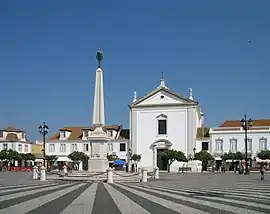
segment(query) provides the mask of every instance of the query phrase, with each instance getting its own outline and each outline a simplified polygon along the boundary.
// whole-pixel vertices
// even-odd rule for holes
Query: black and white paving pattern
[[[239,213],[251,214],[270,213],[270,182],[255,182],[251,181],[237,182],[227,185],[213,185],[198,187],[167,186],[162,183],[156,182],[150,182],[145,184],[139,183],[119,183],[115,184],[97,183],[65,182],[43,182],[30,184],[8,185],[4,185],[0,186],[0,214],[101,214],[172,214],[176,213],[199,214],[209,213],[216,214],[226,214]]]

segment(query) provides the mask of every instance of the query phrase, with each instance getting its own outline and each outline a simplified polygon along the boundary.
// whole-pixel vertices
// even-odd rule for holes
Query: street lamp
[[[194,146],[193,151],[193,161],[195,158],[196,148]]]
[[[46,157],[45,146],[45,137],[48,133],[49,129],[47,125],[46,125],[44,121],[42,126],[41,124],[38,128],[40,133],[43,137],[43,165],[45,168],[45,162],[46,158],[45,155]]]
[[[245,159],[246,167],[245,174],[248,174],[248,158],[247,143],[248,141],[247,136],[247,132],[250,127],[252,127],[253,123],[253,121],[251,119],[247,120],[247,116],[245,114],[244,117],[241,121],[241,125],[245,132]]]

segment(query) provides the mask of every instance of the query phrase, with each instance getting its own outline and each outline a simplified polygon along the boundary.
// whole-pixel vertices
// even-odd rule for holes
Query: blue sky
[[[46,1],[26,0],[0,0],[0,77],[1,83],[0,128],[12,125],[25,130],[31,140],[42,138],[36,130],[39,124],[45,121],[51,129],[50,135],[65,125],[91,125],[95,72],[97,65],[95,57],[98,47],[102,48],[104,55],[103,67],[104,71],[106,124],[121,124],[125,127],[129,126],[128,104],[132,101],[134,89],[140,97],[159,86],[160,72],[164,72],[167,85],[174,91],[187,96],[189,87],[193,88],[194,96],[199,102],[206,116],[207,126],[216,126],[229,119],[241,119],[246,112],[252,119],[269,118],[269,77],[270,23],[270,0],[253,1],[249,0],[208,1],[196,0],[183,1],[179,0],[144,0],[94,1],[50,0]]]

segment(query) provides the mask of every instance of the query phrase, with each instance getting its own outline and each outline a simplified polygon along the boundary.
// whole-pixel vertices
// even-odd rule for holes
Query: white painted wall
[[[237,139],[237,150],[240,152],[245,152],[245,138],[244,131],[242,128],[238,131],[226,131],[226,129],[223,130],[225,131],[213,131],[213,129],[210,129],[210,138],[211,148],[212,146],[211,152],[214,154],[216,151],[216,140],[221,139],[223,140],[223,153],[228,153],[230,150],[230,139],[234,138]],[[261,150],[259,150],[259,146],[260,138],[266,138],[267,140],[267,147],[269,150],[270,146],[270,129],[266,130],[249,130],[248,133],[248,139],[251,138],[252,140],[252,157],[256,157],[257,153]]]
[[[171,148],[182,151],[187,155],[192,152],[192,150],[196,143],[196,139],[197,115],[196,108],[192,107],[184,106],[172,106],[162,107],[158,106],[154,107],[149,107],[131,108],[131,120],[132,128],[131,126],[132,146],[132,153],[137,153],[142,155],[142,159],[139,165],[149,168],[153,168],[153,151],[149,146],[153,143],[158,139],[163,137],[167,139],[173,144]],[[158,122],[156,117],[161,114],[165,114],[167,117],[167,135],[163,136],[158,136]],[[174,163],[174,168],[178,167],[178,163]],[[189,114],[188,112],[188,108],[190,108]]]
[[[3,144],[7,144],[7,150],[11,149],[20,153],[31,153],[32,149],[32,145],[31,143],[17,142],[1,142],[0,145],[0,151],[3,150],[4,150],[4,146],[6,146]],[[19,150],[19,145],[21,145],[21,150]]]

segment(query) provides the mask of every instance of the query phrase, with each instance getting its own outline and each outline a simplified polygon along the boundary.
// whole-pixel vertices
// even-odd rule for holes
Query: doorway
[[[160,170],[167,170],[167,163],[166,159],[163,158],[164,152],[168,149],[157,149],[157,166],[159,169]]]

